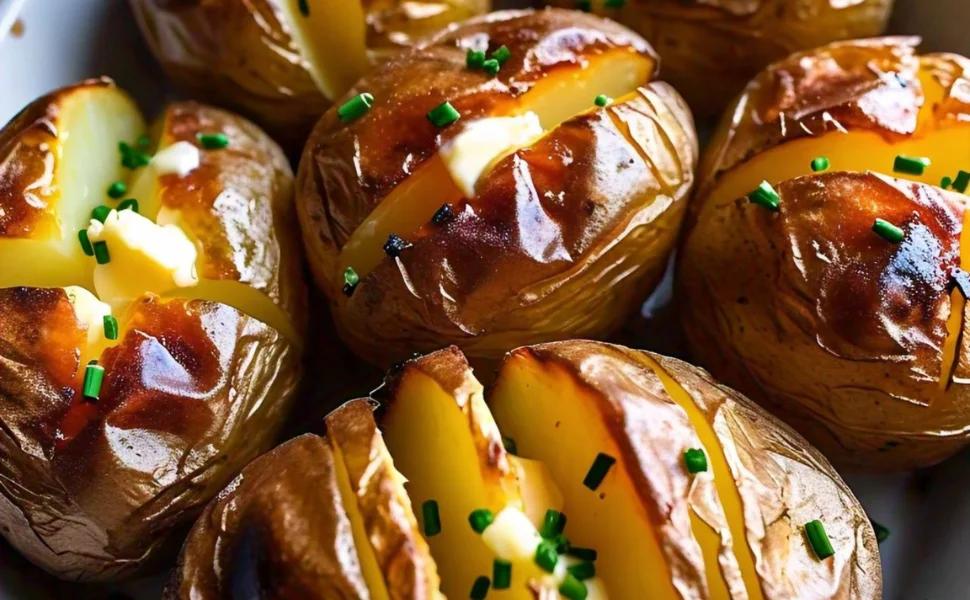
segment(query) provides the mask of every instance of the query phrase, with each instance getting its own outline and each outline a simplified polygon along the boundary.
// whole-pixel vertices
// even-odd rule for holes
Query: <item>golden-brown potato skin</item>
[[[459,128],[440,130],[429,123],[426,113],[447,99],[468,120],[502,112],[547,75],[618,48],[652,57],[652,50],[640,37],[614,23],[569,10],[498,12],[444,31],[432,44],[395,59],[362,79],[349,95],[367,91],[380,99],[364,117],[343,125],[332,110],[320,121],[307,145],[298,175],[297,206],[312,271],[318,284],[330,299],[340,333],[359,356],[383,366],[419,352],[456,344],[471,356],[497,359],[508,349],[527,343],[573,336],[602,337],[618,327],[639,306],[661,275],[681,221],[696,162],[697,142],[691,115],[679,95],[667,84],[653,81],[622,102],[573,117],[534,145],[503,158],[479,184],[476,196],[453,207],[457,218],[440,225],[428,223],[412,236],[401,233],[414,246],[396,259],[386,259],[362,280],[351,298],[344,297],[339,253],[352,234],[391,191],[431,157]],[[466,67],[464,48],[486,35],[491,47],[508,46],[512,56],[495,78]]]
[[[767,65],[796,51],[812,48],[837,40],[876,36],[884,32],[894,0],[861,0],[848,2],[839,0],[627,0],[621,8],[609,8],[594,0],[594,12],[618,21],[637,31],[651,43],[663,59],[664,77],[682,92],[698,118],[719,115],[750,78]],[[545,4],[567,8],[575,8],[576,0],[545,0]]]

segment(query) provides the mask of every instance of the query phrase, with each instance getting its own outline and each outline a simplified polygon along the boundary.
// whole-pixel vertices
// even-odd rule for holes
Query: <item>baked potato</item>
[[[242,467],[273,444],[298,380],[306,298],[291,206],[293,175],[281,150],[256,126],[232,114],[189,101],[168,106],[147,136],[145,121],[129,96],[108,80],[91,80],[54,92],[33,102],[0,132],[0,532],[15,548],[47,571],[69,580],[113,580],[133,573],[161,552],[172,529],[187,524]]]
[[[696,207],[685,236],[677,280],[684,325],[694,357],[716,376],[782,416],[834,461],[877,470],[907,469],[935,464],[966,444],[970,435],[970,352],[966,332],[965,280],[970,244],[963,240],[970,166],[970,61],[957,55],[916,55],[913,38],[883,38],[839,43],[795,55],[772,66],[753,80],[723,121],[703,160]]]
[[[697,117],[717,116],[759,70],[793,52],[811,48],[838,40],[873,36],[883,34],[894,0],[627,0],[620,2],[609,0],[546,0],[546,4],[570,8],[583,8],[616,20],[636,30],[650,42],[662,57],[665,77],[685,96]]]
[[[498,359],[505,351],[523,344],[575,336],[604,337],[635,313],[661,276],[680,228],[697,161],[697,139],[691,114],[673,87],[653,79],[657,59],[648,44],[634,33],[610,21],[575,11],[502,11],[450,27],[421,48],[400,55],[363,78],[320,120],[307,144],[298,172],[297,205],[312,273],[330,301],[338,330],[355,353],[384,367],[418,352],[455,344],[476,359]]]
[[[452,22],[486,12],[490,7],[490,0],[431,0],[419,2],[399,0],[129,0],[137,21],[149,48],[175,83],[196,97],[235,109],[254,119],[289,147],[301,148],[309,131],[335,98],[340,96],[375,62],[417,42],[422,37]]]
[[[581,599],[626,598],[880,599],[881,571],[873,529],[856,500],[829,464],[799,436],[742,396],[713,382],[706,373],[677,360],[596,342],[572,341],[521,348],[506,356],[488,393],[475,378],[464,356],[454,347],[407,362],[392,373],[376,398],[348,403],[327,419],[327,437],[304,436],[257,460],[209,506],[190,534],[166,597],[170,600],[224,598],[254,589],[272,598],[436,598]]]

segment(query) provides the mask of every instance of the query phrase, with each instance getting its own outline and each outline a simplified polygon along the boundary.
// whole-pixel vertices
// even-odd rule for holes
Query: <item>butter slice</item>
[[[111,306],[100,301],[91,292],[84,288],[76,286],[69,286],[64,288],[66,295],[73,306],[77,321],[87,332],[89,345],[99,344],[104,339],[104,317],[112,314]]]

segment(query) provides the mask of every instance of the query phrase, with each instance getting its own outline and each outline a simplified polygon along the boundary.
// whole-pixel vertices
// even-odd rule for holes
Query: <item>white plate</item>
[[[88,77],[110,75],[134,95],[150,113],[174,94],[140,41],[125,0],[0,0],[0,123],[5,123],[32,99],[55,88]],[[887,600],[958,600],[970,598],[970,483],[970,451],[925,472],[888,476],[844,474],[871,516],[891,528],[891,538],[881,546]],[[893,32],[923,35],[926,49],[952,51],[970,55],[970,0],[897,0]],[[90,587],[63,587],[29,565],[0,542],[0,600],[12,600],[71,597],[76,600],[106,598],[109,591]],[[134,598],[158,598],[161,577],[120,587]],[[24,27],[21,35],[5,35],[18,16]],[[509,6],[521,3],[503,0]]]

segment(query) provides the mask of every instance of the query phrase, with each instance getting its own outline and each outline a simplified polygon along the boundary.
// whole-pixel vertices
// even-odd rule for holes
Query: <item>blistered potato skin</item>
[[[602,2],[593,2],[595,12],[625,24],[643,35],[662,55],[665,78],[681,91],[698,117],[719,115],[726,105],[761,68],[796,51],[816,47],[836,40],[869,37],[881,34],[885,29],[894,0],[861,0],[855,1],[825,0],[627,0],[621,8],[604,8]],[[546,0],[546,4],[568,8],[576,7],[575,0]]]
[[[250,459],[271,444],[297,383],[298,364],[294,348],[272,329],[225,306],[202,302],[143,298],[129,309],[131,328],[117,346],[107,349],[100,362],[106,373],[99,402],[85,401],[80,395],[84,367],[78,364],[78,340],[85,334],[74,321],[73,310],[63,290],[8,288],[0,292],[0,481],[7,482],[0,497],[0,516],[8,540],[34,562],[68,580],[111,580],[134,571],[160,547],[171,530],[200,508]]]
[[[375,104],[366,117],[341,125],[333,110],[322,119],[308,143],[298,175],[297,206],[313,276],[331,300],[339,331],[356,353],[383,366],[419,352],[455,343],[474,357],[497,358],[513,346],[571,336],[602,337],[618,327],[644,299],[661,275],[680,226],[697,159],[697,142],[692,117],[680,96],[667,83],[653,82],[616,104],[572,118],[536,144],[502,159],[479,185],[476,196],[455,207],[456,219],[440,226],[429,223],[417,232],[413,247],[396,259],[386,259],[364,279],[349,299],[342,294],[343,279],[337,268],[341,248],[374,208],[457,130],[433,128],[424,115],[447,98],[466,119],[501,112],[548,73],[618,48],[652,57],[652,51],[641,39],[622,27],[580,13],[559,11],[510,11],[491,15],[442,32],[436,44],[408,54],[365,77],[350,94],[366,90],[388,101]],[[464,47],[486,33],[493,45],[508,45],[512,57],[495,79],[466,68]]]
[[[164,595],[165,600],[214,600],[244,596],[275,598],[282,600],[325,599],[361,599],[370,597],[360,567],[348,519],[340,495],[333,455],[325,440],[313,435],[305,435],[286,443],[254,461],[208,505],[190,533],[178,565]]]

